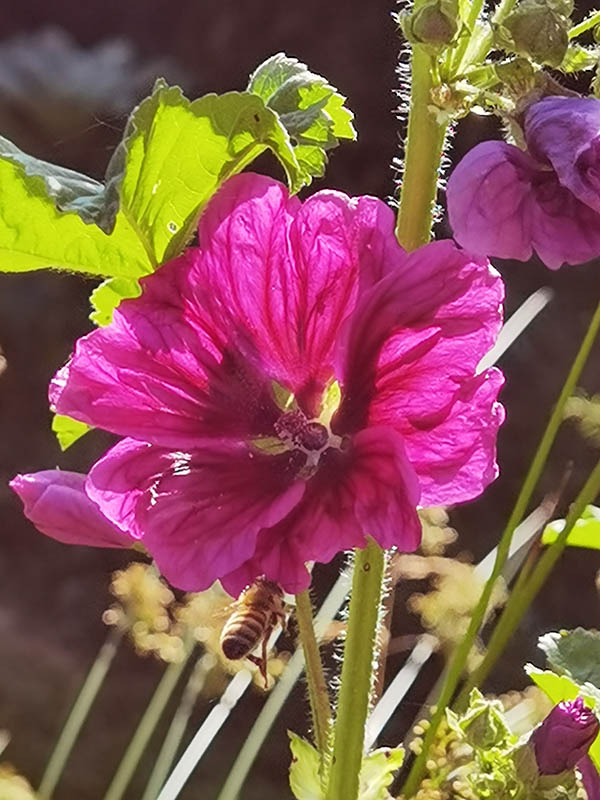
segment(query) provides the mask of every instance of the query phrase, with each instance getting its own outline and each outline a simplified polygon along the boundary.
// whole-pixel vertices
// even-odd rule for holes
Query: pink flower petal
[[[534,188],[535,202],[531,204],[531,237],[532,245],[539,257],[548,268],[555,270],[565,264],[580,264],[600,256],[600,215],[586,204],[578,200],[570,191],[559,184],[554,173],[548,172],[541,175]]]
[[[208,206],[199,225],[200,248],[193,248],[143,281],[143,297],[120,304],[112,324],[79,340],[73,359],[53,380],[50,398],[55,410],[113,432],[171,448],[190,449],[213,437],[249,438],[268,432],[278,412],[271,398],[271,380],[275,380],[295,393],[310,415],[316,410],[316,401],[331,374],[334,344],[340,326],[355,304],[359,285],[367,286],[404,258],[393,234],[393,213],[379,200],[367,197],[353,199],[336,192],[320,192],[301,205],[280,183],[257,175],[247,174],[229,180]]]
[[[543,162],[549,161],[557,175],[561,184],[569,190],[583,203],[600,214],[600,100],[593,97],[573,97],[551,96],[532,104],[526,111],[524,128],[528,146],[534,157]]]
[[[98,507],[87,495],[84,489],[86,476],[82,474],[58,470],[49,470],[31,474],[17,475],[9,484],[23,502],[25,515],[42,533],[63,543],[101,547],[127,548],[132,546],[133,540],[114,525],[101,513]]]
[[[504,408],[497,400],[497,396],[504,383],[503,373],[496,369],[491,369],[474,378],[463,382],[453,398],[446,415],[437,420],[428,427],[425,421],[426,412],[420,420],[418,414],[407,422],[405,436],[407,454],[419,477],[422,489],[421,504],[425,506],[452,504],[469,500],[480,495],[483,491],[497,476],[499,471],[496,461],[496,442],[498,430],[504,419]],[[420,430],[419,422],[425,426]]]
[[[163,573],[176,587],[189,591],[201,591],[251,557],[254,552],[258,530],[277,524],[301,500],[305,484],[296,478],[300,466],[294,453],[268,457],[252,450],[247,445],[214,441],[210,448],[189,455],[126,439],[114,447],[89,473],[87,492],[113,522],[142,540]]]
[[[197,264],[198,284],[209,286],[213,304],[231,314],[233,325],[241,323],[244,330],[249,332],[269,374],[294,392],[310,414],[314,411],[314,401],[331,375],[334,344],[340,326],[355,304],[359,284],[368,285],[404,255],[393,235],[393,213],[380,201],[371,197],[350,198],[338,192],[326,191],[315,194],[301,205],[279,183],[254,175],[243,175],[231,180],[224,186],[201,219],[199,229],[200,251]]]
[[[270,383],[235,344],[230,344],[220,331],[210,336],[184,306],[184,300],[193,292],[194,264],[193,250],[164,267],[144,283],[142,298],[123,302],[115,312],[113,323],[78,340],[73,358],[53,379],[50,390],[50,401],[55,410],[97,427],[168,447],[187,449],[198,446],[205,438],[257,436],[268,432],[279,413],[272,399]]]
[[[456,240],[464,247],[474,253],[502,258],[513,258],[524,262],[532,256],[530,228],[531,180],[538,167],[531,157],[514,146],[498,141],[487,141],[477,145],[468,152],[454,169],[447,184],[447,200],[449,219]]]
[[[365,294],[346,327],[339,352],[339,367],[343,388],[343,402],[332,424],[342,434],[370,425],[393,427],[402,434],[409,459],[422,482],[422,505],[444,502],[458,502],[476,496],[496,476],[495,437],[502,415],[494,400],[502,382],[496,372],[475,378],[476,366],[493,345],[502,322],[503,283],[487,261],[476,260],[446,241],[428,245],[409,255],[404,266]]]
[[[527,261],[534,250],[549,269],[557,269],[564,264],[578,264],[600,256],[600,215],[561,185],[555,172],[514,146],[499,141],[488,141],[480,144],[467,153],[452,173],[447,188],[448,211],[455,238],[460,244],[473,252],[501,258],[511,258]],[[570,148],[565,145],[564,152],[569,154]]]
[[[327,562],[342,550],[365,546],[365,536],[370,535],[384,548],[398,547],[403,551],[413,551],[421,542],[421,526],[416,511],[420,492],[418,480],[406,454],[402,439],[395,430],[383,428],[370,428],[356,434],[349,452],[331,450],[325,455],[326,463],[309,482],[302,502],[276,526],[259,534],[254,555],[245,563],[222,580],[223,585],[234,597],[258,575],[263,574],[281,584],[287,592],[296,593],[309,586],[310,576],[303,564],[310,561]]]

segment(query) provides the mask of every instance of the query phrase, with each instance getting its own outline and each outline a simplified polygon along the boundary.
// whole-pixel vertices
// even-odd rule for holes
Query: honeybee
[[[221,634],[220,643],[224,656],[232,661],[246,658],[259,667],[261,674],[267,685],[267,645],[272,631],[277,623],[286,624],[286,615],[283,590],[280,585],[261,576],[243,591],[235,603],[233,612],[224,626]],[[262,643],[262,649],[260,657],[251,654]]]

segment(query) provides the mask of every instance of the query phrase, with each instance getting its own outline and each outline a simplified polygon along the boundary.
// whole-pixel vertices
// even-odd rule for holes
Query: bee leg
[[[275,615],[276,620],[281,626],[284,633],[288,632],[289,615],[284,612],[276,612]]]

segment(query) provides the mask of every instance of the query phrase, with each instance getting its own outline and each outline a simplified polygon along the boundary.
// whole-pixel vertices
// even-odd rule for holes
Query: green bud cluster
[[[571,0],[522,0],[495,31],[496,45],[505,50],[531,58],[535,63],[556,67],[561,65],[566,55],[569,43],[569,30],[571,26],[569,16],[573,8]]]
[[[403,32],[408,41],[414,44],[424,44],[437,48],[450,45],[457,39],[461,26],[458,5],[458,0],[427,0],[427,2],[412,11],[399,15],[399,22]]]

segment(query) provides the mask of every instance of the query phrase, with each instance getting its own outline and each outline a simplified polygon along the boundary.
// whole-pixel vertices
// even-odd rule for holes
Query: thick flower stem
[[[462,675],[470,650],[483,622],[495,583],[501,573],[509,553],[514,531],[524,515],[549,453],[563,418],[565,404],[573,392],[597,335],[600,324],[600,303],[595,312],[572,366],[530,466],[511,514],[498,545],[494,566],[473,614],[466,634],[454,652],[449,663],[445,679],[436,702],[437,707],[425,736],[422,749],[414,762],[403,790],[404,797],[410,797],[416,792],[424,771],[428,750],[435,737],[439,725],[451,700]]]
[[[341,676],[341,685],[334,734],[334,741],[326,800],[357,800],[359,788],[359,778],[362,761],[366,721],[375,669],[374,665],[385,562],[385,554],[375,542],[371,539],[363,550],[356,551],[348,621],[348,625]]]
[[[300,640],[303,648],[308,689],[316,745],[320,753],[324,754],[328,747],[331,722],[331,711],[330,702],[317,640],[315,634],[312,611],[312,606],[308,589],[296,596],[296,615]]]
[[[193,650],[193,646],[188,645],[185,655],[181,661],[169,664],[164,673],[144,713],[119,765],[105,796],[103,800],[121,800],[131,780],[146,746],[160,719],[167,703]]]
[[[117,628],[112,628],[100,650],[87,676],[69,715],[49,760],[40,783],[37,795],[44,800],[50,799],[58,782],[84,723],[108,672],[114,658],[124,632]]]
[[[409,252],[429,242],[437,193],[438,176],[447,126],[439,123],[429,109],[431,102],[431,90],[433,86],[431,57],[424,48],[417,46],[413,47],[411,93],[404,169],[402,180],[400,203],[396,233],[400,244]]]
[[[473,687],[482,683],[490,672],[516,628],[557,562],[566,546],[569,534],[584,511],[586,506],[594,500],[600,491],[600,461],[599,461],[573,504],[566,519],[565,526],[556,540],[544,552],[533,569],[528,573],[529,577],[521,584],[516,585],[490,639],[485,657],[479,666],[470,677],[457,700],[457,706],[464,705],[470,691]]]

